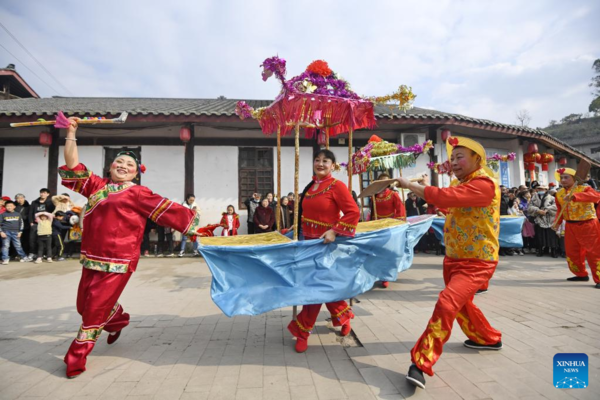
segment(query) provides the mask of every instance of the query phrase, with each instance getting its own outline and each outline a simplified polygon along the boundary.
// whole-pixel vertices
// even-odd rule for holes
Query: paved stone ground
[[[503,332],[504,349],[499,352],[480,352],[462,347],[464,336],[457,325],[436,368],[436,376],[427,380],[427,390],[416,390],[406,383],[404,374],[410,363],[409,350],[425,328],[442,285],[440,256],[418,256],[413,267],[387,289],[376,289],[360,296],[360,303],[354,306],[357,317],[353,322],[353,338],[342,339],[328,324],[326,312],[321,313],[316,331],[309,340],[309,350],[304,354],[295,354],[291,336],[285,328],[291,317],[291,309],[280,310],[256,317],[224,317],[210,299],[210,273],[201,259],[143,259],[120,302],[132,316],[132,322],[116,344],[108,347],[104,333],[88,361],[88,371],[77,379],[67,381],[62,359],[80,324],[74,305],[80,269],[76,261],[40,265],[12,263],[0,269],[0,399],[30,398],[67,399],[320,399],[470,399],[503,398],[600,399],[600,292],[589,283],[571,283],[564,280],[569,275],[564,259],[538,258],[532,256],[503,258],[492,281],[489,293],[477,296],[476,301],[493,325]],[[552,386],[552,358],[558,352],[583,352],[589,355],[590,388],[576,390],[558,390]]]

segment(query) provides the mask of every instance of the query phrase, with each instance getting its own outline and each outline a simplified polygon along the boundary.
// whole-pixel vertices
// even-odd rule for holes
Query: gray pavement
[[[291,317],[291,307],[254,317],[226,318],[210,299],[210,271],[201,259],[143,259],[121,298],[122,304],[133,320],[116,344],[108,346],[104,332],[87,362],[88,371],[76,379],[67,381],[62,359],[81,323],[74,307],[80,267],[76,260],[42,265],[14,263],[0,267],[0,399],[315,399],[506,399],[600,399],[600,292],[590,283],[573,283],[565,281],[569,273],[564,259],[538,258],[531,256],[502,258],[487,294],[477,296],[476,301],[492,324],[503,332],[504,350],[497,352],[480,352],[463,347],[464,335],[456,324],[439,362],[435,365],[436,376],[427,380],[427,390],[416,390],[406,383],[404,375],[410,364],[410,349],[425,327],[442,286],[441,257],[422,255],[416,257],[414,265],[387,289],[375,289],[360,296],[356,306],[352,337],[342,338],[329,324],[323,311],[305,354],[296,354],[293,349],[294,342],[286,327]],[[590,385],[587,389],[559,390],[552,386],[552,358],[558,352],[586,353],[589,357]]]

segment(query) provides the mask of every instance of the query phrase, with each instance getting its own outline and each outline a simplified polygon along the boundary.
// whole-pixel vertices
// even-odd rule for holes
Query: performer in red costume
[[[64,359],[67,366],[67,378],[74,378],[84,372],[87,359],[103,329],[110,333],[107,343],[112,344],[118,339],[123,328],[129,324],[129,316],[118,302],[120,296],[138,263],[141,243],[147,218],[163,226],[167,226],[192,237],[199,227],[198,214],[193,211],[151,192],[148,188],[132,183],[137,173],[145,170],[133,152],[120,152],[110,167],[110,179],[104,179],[94,174],[79,162],[76,140],[77,118],[70,118],[64,153],[66,165],[59,168],[59,172],[64,186],[89,198],[84,220],[84,232],[81,245],[81,263],[83,267],[77,298],[77,310],[82,317],[82,324]]]
[[[325,244],[334,242],[337,235],[353,237],[359,220],[359,209],[345,184],[331,176],[336,157],[330,150],[321,150],[315,153],[313,167],[315,175],[312,182],[305,189],[300,200],[300,206],[299,215],[301,219],[301,229],[305,239],[322,239]],[[291,321],[288,326],[289,331],[297,338],[295,348],[298,353],[306,351],[308,346],[307,340],[319,314],[321,304],[304,305],[296,320]],[[342,326],[341,331],[342,336],[348,335],[351,330],[350,321],[354,316],[350,307],[345,301],[341,300],[325,304],[331,314],[333,326]],[[340,212],[344,214],[340,218]]]
[[[566,221],[565,236],[565,247],[568,265],[570,270],[575,276],[566,279],[570,281],[589,281],[589,277],[584,264],[587,259],[596,288],[600,289],[600,225],[596,213],[596,204],[600,202],[600,193],[588,186],[582,184],[575,186],[575,177],[576,171],[570,168],[561,168],[555,172],[556,179],[560,181],[562,188],[556,193],[557,219],[553,225],[555,229],[562,224],[562,220]],[[562,217],[560,213],[563,208]]]
[[[375,196],[374,209],[372,210],[373,220],[376,220],[388,218],[392,218],[406,220],[406,209],[398,193],[389,187],[384,190]],[[377,180],[391,179],[387,173],[383,173],[378,176]],[[382,281],[381,283],[383,288],[387,288],[389,285],[389,281]]]
[[[461,137],[452,137],[447,140],[448,154],[451,154],[451,166],[456,178],[449,188],[426,187],[402,178],[398,179],[401,187],[409,189],[431,204],[448,209],[444,230],[446,253],[443,265],[443,276],[446,287],[440,294],[432,316],[425,331],[411,351],[412,364],[406,378],[415,386],[425,388],[424,372],[433,377],[433,366],[441,355],[444,343],[448,340],[455,320],[469,339],[463,343],[469,348],[498,350],[502,348],[501,333],[490,326],[483,314],[473,302],[474,294],[488,282],[494,272],[498,261],[499,241],[500,190],[496,182],[492,178],[493,172],[486,167],[486,154],[484,148],[478,143],[470,139]]]

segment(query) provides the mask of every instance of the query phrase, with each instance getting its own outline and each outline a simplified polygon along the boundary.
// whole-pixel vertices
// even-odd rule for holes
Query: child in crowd
[[[239,217],[238,213],[236,215],[235,209],[233,205],[227,205],[227,212],[222,214],[222,218],[219,225],[223,227],[222,236],[234,236],[238,234],[237,232],[240,226]]]
[[[35,218],[37,225],[37,236],[38,256],[35,263],[38,264],[42,262],[42,258],[44,254],[44,247],[46,247],[46,256],[47,262],[52,263],[52,221],[54,217],[53,215],[47,212],[40,212],[35,214]]]
[[[11,242],[19,256],[21,262],[25,262],[32,261],[25,253],[22,248],[20,240],[24,227],[23,219],[20,213],[15,210],[16,206],[14,202],[5,200],[5,211],[0,216],[0,235],[2,238],[2,265],[7,265],[9,262],[9,250]]]
[[[66,233],[71,227],[67,220],[65,218],[66,214],[62,211],[56,211],[52,223],[52,241],[54,249],[53,253],[57,257],[57,261],[64,261],[63,253],[65,248],[64,243],[64,237]]]

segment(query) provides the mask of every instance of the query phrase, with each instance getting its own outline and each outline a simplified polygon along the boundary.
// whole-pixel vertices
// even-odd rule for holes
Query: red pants
[[[498,261],[490,262],[474,259],[454,259],[447,257],[444,260],[443,276],[446,287],[440,294],[432,316],[425,331],[411,351],[411,360],[419,369],[433,377],[433,366],[442,354],[443,346],[449,339],[454,321],[457,319],[462,330],[469,339],[480,344],[495,344],[501,340],[501,333],[490,326],[483,314],[473,302],[474,294],[491,279]]]
[[[565,247],[567,258],[569,268],[574,275],[582,277],[588,276],[585,266],[586,258],[592,273],[592,277],[595,283],[600,283],[600,223],[596,218],[588,221],[577,223],[567,222],[565,232]]]
[[[117,332],[129,324],[129,314],[123,312],[123,309],[117,302],[132,273],[107,273],[83,268],[77,296],[77,311],[82,317],[82,324],[76,338],[72,343],[64,359],[67,366],[67,376],[76,375],[84,371],[87,357],[91,352],[102,331]]]
[[[307,339],[313,328],[321,308],[322,304],[313,304],[311,305],[304,305],[296,320],[291,321],[288,326],[288,330],[297,338]],[[349,322],[354,316],[351,309],[344,300],[325,304],[331,314],[333,326],[341,326]]]

